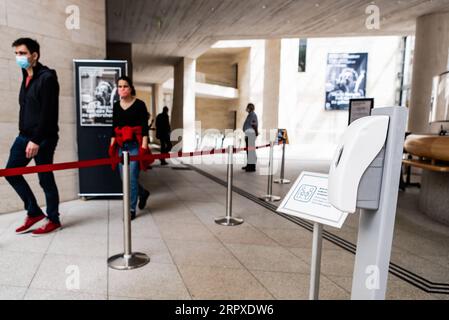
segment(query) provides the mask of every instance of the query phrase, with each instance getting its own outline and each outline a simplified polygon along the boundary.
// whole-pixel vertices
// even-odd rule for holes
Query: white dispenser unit
[[[329,200],[332,205],[343,212],[351,213],[355,213],[358,199],[371,199],[375,202],[377,199],[372,199],[373,189],[380,189],[382,173],[382,169],[375,170],[364,179],[373,180],[368,183],[372,188],[364,188],[366,194],[360,194],[358,193],[361,180],[368,168],[373,164],[375,168],[379,168],[379,164],[383,167],[383,157],[381,151],[384,147],[388,131],[389,120],[389,116],[370,116],[358,120],[352,123],[345,133],[332,162],[329,177]],[[380,156],[377,163],[373,163],[377,156]],[[373,207],[369,208],[377,209],[376,202]]]

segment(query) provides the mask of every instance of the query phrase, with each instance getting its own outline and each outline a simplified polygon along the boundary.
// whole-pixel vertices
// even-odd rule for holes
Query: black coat
[[[164,113],[160,113],[156,118],[156,138],[158,139],[162,139],[169,140],[170,138],[170,134],[171,130],[169,118],[168,114]]]
[[[59,129],[58,124],[59,102],[59,85],[56,72],[38,63],[33,69],[33,76],[27,88],[26,85],[27,72],[23,68],[23,80],[19,96],[20,111],[19,118],[19,129],[20,133],[28,138],[33,142],[39,145],[44,140],[48,138],[58,138],[58,133]]]

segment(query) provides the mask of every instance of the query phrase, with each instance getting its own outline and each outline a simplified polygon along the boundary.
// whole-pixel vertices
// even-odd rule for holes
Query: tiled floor
[[[225,188],[194,171],[182,171],[156,167],[142,175],[142,183],[152,191],[147,210],[140,212],[133,224],[133,249],[150,255],[151,263],[140,269],[131,271],[115,271],[107,267],[106,258],[122,251],[123,244],[122,227],[122,204],[120,200],[108,200],[72,201],[61,205],[64,230],[44,238],[32,238],[30,234],[14,235],[14,229],[24,219],[24,212],[0,214],[0,299],[243,299],[308,299],[311,245],[311,233],[265,208],[237,194],[233,197],[234,214],[244,218],[246,223],[237,227],[224,227],[214,224],[214,218],[225,215]],[[400,195],[400,199],[392,261],[434,282],[449,283],[449,228],[433,223],[416,211],[416,190]],[[323,250],[320,298],[325,299],[348,299],[350,295],[354,255],[325,240]],[[447,295],[430,295],[390,274],[387,299],[449,299]],[[235,168],[235,185],[256,195],[266,192],[266,176],[248,175]],[[326,171],[326,163],[297,163],[291,160],[288,164],[287,176],[293,180],[303,168],[314,171]],[[357,231],[357,216],[353,215],[341,231],[330,228],[326,229],[355,244]],[[226,165],[198,166],[222,179],[226,177]],[[275,186],[273,191],[282,196],[287,193],[289,186]]]

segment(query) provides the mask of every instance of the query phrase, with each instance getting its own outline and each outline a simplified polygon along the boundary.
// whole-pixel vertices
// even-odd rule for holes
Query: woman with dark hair
[[[131,79],[125,76],[121,76],[117,81],[117,87],[120,100],[115,103],[113,107],[113,127],[109,152],[110,157],[121,156],[123,151],[128,151],[131,156],[144,155],[149,153],[148,140],[148,123],[149,115],[145,103],[135,97],[136,93]],[[139,199],[139,209],[144,209],[150,193],[141,186],[138,182],[140,170],[147,170],[145,162],[130,162],[131,190],[131,219],[134,220],[136,216],[136,207]],[[119,164],[120,174],[122,178],[122,164]]]

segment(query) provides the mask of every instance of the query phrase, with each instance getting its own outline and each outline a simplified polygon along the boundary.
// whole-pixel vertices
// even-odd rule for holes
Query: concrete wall
[[[73,69],[73,59],[104,59],[106,55],[105,1],[65,0],[31,1],[21,0],[0,0],[0,102],[0,127],[2,134],[0,138],[0,159],[1,167],[5,167],[9,152],[10,146],[18,132],[18,95],[21,79],[21,72],[16,65],[11,42],[20,37],[29,37],[34,38],[41,44],[41,62],[46,65],[57,70],[61,89],[60,100],[60,141],[56,151],[55,162],[61,162],[77,160],[76,133],[76,114],[74,96]],[[78,189],[78,178],[76,170],[57,172],[56,177],[62,201],[73,199],[77,197]],[[23,205],[13,190],[4,179],[0,179],[0,213],[14,211],[23,209]],[[67,30],[66,21],[69,15],[65,12],[68,5],[77,5],[80,10],[80,30]],[[37,197],[40,204],[45,205],[44,197],[35,174],[26,177]]]
[[[397,75],[400,71],[401,53],[401,37],[372,37],[368,38],[353,38],[309,39],[307,55],[307,73],[298,73],[298,57],[299,43],[298,39],[282,39],[281,76],[279,111],[279,127],[288,129],[290,140],[293,145],[290,149],[291,154],[302,158],[327,160],[332,158],[336,145],[347,126],[348,120],[348,111],[325,111],[325,83],[327,59],[328,53],[352,53],[367,52],[369,56],[367,80],[367,96],[375,98],[375,107],[390,106],[395,105],[395,97],[397,86]]]
[[[196,98],[196,121],[201,121],[201,129],[216,129],[224,131],[224,130],[233,128],[233,118],[231,112],[237,105],[238,101],[232,100],[224,100],[201,98]]]
[[[107,42],[106,47],[106,54],[108,60],[124,60],[128,62],[127,69],[127,76],[130,77],[134,82],[133,75],[133,69],[132,48],[132,44],[130,43]]]
[[[227,59],[219,56],[215,58],[201,58],[197,60],[197,81],[212,84],[231,87],[237,87],[237,82],[236,80],[237,76],[232,59]]]
[[[377,107],[395,105],[398,82],[397,74],[401,71],[401,37],[371,37],[369,38],[329,38],[309,39],[307,57],[307,73],[298,73],[299,39],[236,41],[222,41],[213,46],[219,48],[248,48],[248,51],[239,54],[235,60],[239,67],[239,99],[235,109],[238,113],[238,129],[242,126],[246,117],[245,106],[252,101],[256,106],[256,112],[259,118],[260,129],[268,130],[279,127],[288,129],[291,143],[291,155],[309,159],[328,159],[332,158],[335,147],[347,125],[348,111],[329,112],[324,110],[325,96],[325,82],[328,53],[350,52],[367,52],[369,56],[367,87],[367,96],[375,98]],[[259,140],[268,139],[268,133]]]
[[[183,129],[182,133],[178,130],[177,136],[182,138],[182,143],[177,143],[174,147],[177,151],[181,147],[184,152],[194,151],[196,146],[195,107],[195,102],[196,70],[196,60],[184,58],[175,65],[174,80],[173,106],[171,114],[171,122],[172,130]]]
[[[238,81],[239,97],[237,105],[233,111],[237,111],[237,129],[242,129],[245,120],[247,115],[246,110],[247,104],[251,102],[255,105],[260,124],[262,125],[262,122],[264,110],[265,82],[265,58],[266,40],[241,40],[239,41],[221,41],[213,46],[217,48],[246,48],[246,50],[236,56],[233,62],[238,64]]]

